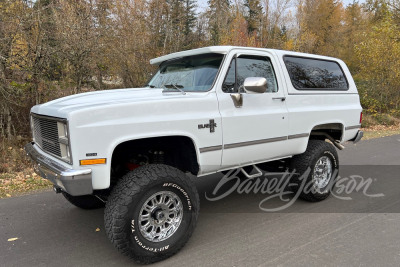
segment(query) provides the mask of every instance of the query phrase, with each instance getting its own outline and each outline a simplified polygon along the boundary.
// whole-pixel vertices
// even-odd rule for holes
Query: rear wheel
[[[296,171],[295,182],[296,186],[293,187],[297,191],[301,189],[300,198],[311,202],[315,202],[323,200],[329,196],[339,171],[339,159],[336,150],[333,145],[321,140],[309,140],[309,144],[305,153],[293,157],[290,166],[292,171]]]
[[[177,253],[187,242],[194,230],[197,220],[199,209],[199,197],[196,189],[190,178],[178,169],[164,165],[145,165],[130,172],[123,177],[114,188],[107,202],[105,212],[105,229],[110,240],[120,252],[132,258],[137,262],[146,264],[163,260]]]

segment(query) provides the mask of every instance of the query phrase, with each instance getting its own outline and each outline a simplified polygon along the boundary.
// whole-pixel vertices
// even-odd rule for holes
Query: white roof
[[[189,50],[174,53],[166,55],[156,58],[150,60],[150,64],[155,65],[159,65],[163,62],[172,59],[195,55],[202,54],[212,53],[227,54],[233,49],[240,49],[264,51],[273,51],[276,55],[280,56],[291,55],[296,56],[313,57],[321,59],[334,60],[338,60],[338,59],[330,57],[317,55],[290,51],[271,49],[251,47],[231,46],[211,46],[207,47]]]
[[[156,58],[150,60],[150,64],[154,65],[158,65],[165,61],[170,60],[175,58],[179,58],[194,55],[211,53],[226,54],[232,49],[235,48],[232,46],[209,46],[211,47],[207,47],[189,50],[174,53],[163,56]]]

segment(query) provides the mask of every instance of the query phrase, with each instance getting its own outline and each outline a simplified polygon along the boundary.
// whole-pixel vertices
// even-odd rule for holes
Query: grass
[[[34,191],[40,191],[46,189],[50,189],[52,186],[50,182],[40,177],[34,173],[32,168],[28,168],[22,172],[4,173],[0,173],[0,199],[3,198],[21,195]]]
[[[371,127],[362,129],[364,132],[364,136],[362,140],[367,140],[371,139],[378,138],[395,135],[400,135],[400,125],[394,126],[375,125]]]

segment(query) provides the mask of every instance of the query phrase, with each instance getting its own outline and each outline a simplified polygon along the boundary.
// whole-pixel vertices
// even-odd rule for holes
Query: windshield
[[[154,88],[179,88],[184,91],[194,91],[201,92],[208,91],[212,86],[222,61],[224,55],[220,54],[204,54],[200,55],[185,57],[163,63],[157,72],[146,86]]]

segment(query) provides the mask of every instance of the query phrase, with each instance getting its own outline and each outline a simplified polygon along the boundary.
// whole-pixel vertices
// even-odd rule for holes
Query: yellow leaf
[[[9,237],[8,242],[10,242],[20,239],[17,237],[15,238],[10,238]]]
[[[11,195],[10,194],[6,194],[6,197],[11,197]]]
[[[99,232],[100,230],[100,228],[96,228],[96,230],[94,231]]]

